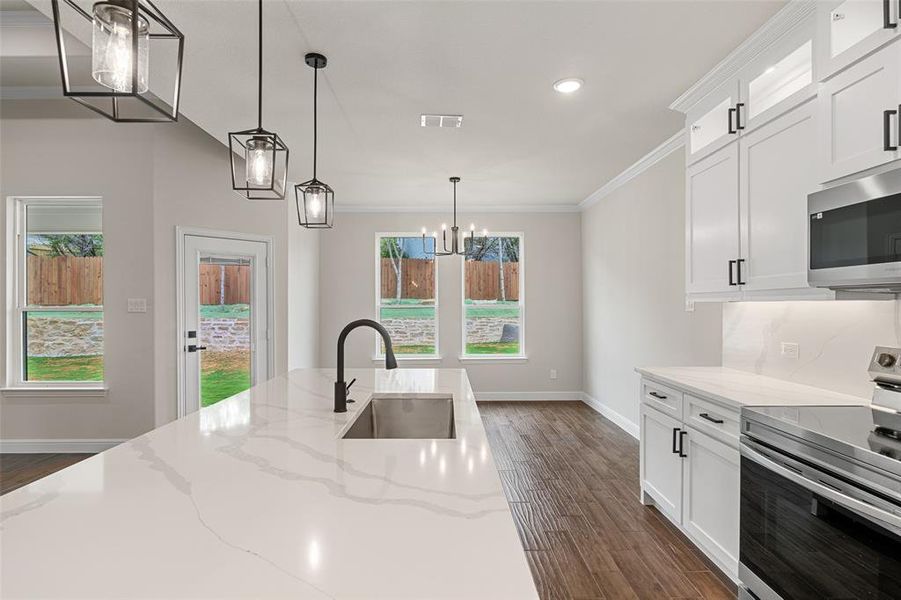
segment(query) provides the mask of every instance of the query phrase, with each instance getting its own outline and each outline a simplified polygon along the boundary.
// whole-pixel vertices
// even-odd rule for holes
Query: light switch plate
[[[782,357],[793,359],[799,358],[799,343],[781,342],[781,353]]]
[[[693,312],[695,309],[695,301],[692,299],[686,299],[685,302],[685,311],[688,312]]]
[[[552,380],[556,380],[557,378],[557,370],[555,369],[551,369],[550,372],[550,379]]]
[[[147,300],[144,298],[128,298],[127,303],[127,312],[132,313],[147,313]]]

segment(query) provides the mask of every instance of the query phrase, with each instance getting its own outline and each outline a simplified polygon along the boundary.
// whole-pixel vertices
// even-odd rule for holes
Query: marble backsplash
[[[873,388],[866,371],[869,358],[875,345],[901,346],[901,300],[889,301],[814,301],[726,303],[723,308],[723,366],[869,398]],[[781,356],[781,342],[799,343],[799,358],[789,358]]]

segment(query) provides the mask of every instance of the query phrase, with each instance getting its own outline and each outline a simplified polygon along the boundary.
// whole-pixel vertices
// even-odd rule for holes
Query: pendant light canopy
[[[334,191],[329,185],[317,179],[318,112],[318,71],[326,66],[327,58],[323,55],[316,53],[308,53],[305,57],[306,64],[314,69],[313,138],[313,178],[295,186],[296,204],[299,224],[304,227],[315,229],[325,229],[333,227],[334,213]]]
[[[285,199],[289,150],[277,133],[264,130],[262,123],[263,87],[262,82],[263,54],[263,27],[262,0],[258,0],[259,30],[258,63],[258,120],[256,128],[229,133],[229,150],[233,190],[251,200],[276,200]]]
[[[422,228],[423,251],[428,257],[460,255],[468,258],[474,254],[475,243],[475,225],[471,223],[468,238],[470,242],[468,250],[465,246],[466,235],[461,238],[457,224],[457,207],[456,190],[457,184],[461,181],[460,177],[450,177],[449,181],[453,184],[453,224],[451,228],[451,235],[450,248],[448,248],[447,231],[446,223],[441,226],[442,232],[443,250],[439,251],[437,241],[437,233],[433,232],[431,236],[427,236],[426,227]],[[488,235],[487,230],[483,229],[480,241],[484,244]],[[427,237],[432,237],[432,244],[427,244]]]
[[[184,45],[184,36],[150,0],[107,0],[91,4],[74,0],[52,0],[52,12],[64,95],[116,122],[154,122],[177,121]],[[161,76],[172,89],[171,105],[150,92],[150,64],[152,54],[155,65],[171,62],[169,73]],[[90,27],[92,37],[90,71],[85,60],[67,55],[67,44],[72,40],[67,31],[88,33]]]

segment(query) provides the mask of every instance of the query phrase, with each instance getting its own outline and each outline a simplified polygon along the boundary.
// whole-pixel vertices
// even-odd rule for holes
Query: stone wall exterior
[[[382,319],[381,323],[388,331],[390,335],[392,343],[397,346],[406,345],[435,344],[435,321],[432,319]]]
[[[209,350],[218,351],[245,349],[250,349],[249,318],[201,318],[200,345],[206,346]]]
[[[87,319],[56,317],[42,317],[28,320],[27,343],[28,356],[39,357],[88,356],[103,354],[103,319]]]
[[[502,341],[510,341],[503,339],[505,326],[507,326],[508,337],[515,332],[515,339],[518,339],[518,332],[519,324],[517,319],[513,319],[500,317],[480,317],[466,320],[466,340],[470,343],[494,343]]]

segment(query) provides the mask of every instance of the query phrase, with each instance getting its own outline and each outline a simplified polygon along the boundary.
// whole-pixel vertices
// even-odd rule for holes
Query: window
[[[486,238],[475,238],[471,244],[467,238],[466,247],[473,250],[473,257],[463,260],[463,294],[465,321],[463,332],[463,356],[500,357],[525,357],[523,282],[522,264],[523,250],[523,236],[519,234],[495,234]]]
[[[434,253],[434,239],[427,239],[428,248],[424,247],[422,236],[414,234],[376,234],[376,308],[379,322],[387,329],[391,337],[394,351],[397,356],[426,357],[436,357],[438,352],[438,330],[437,313],[438,309],[435,259],[427,256],[425,252]],[[384,356],[384,347],[380,336],[376,335],[376,356]]]
[[[98,387],[103,380],[103,242],[100,199],[19,198],[15,200],[15,214],[12,225],[16,233],[11,237],[15,259],[7,265],[13,269],[15,304],[8,330],[11,334],[9,379],[11,385]]]

